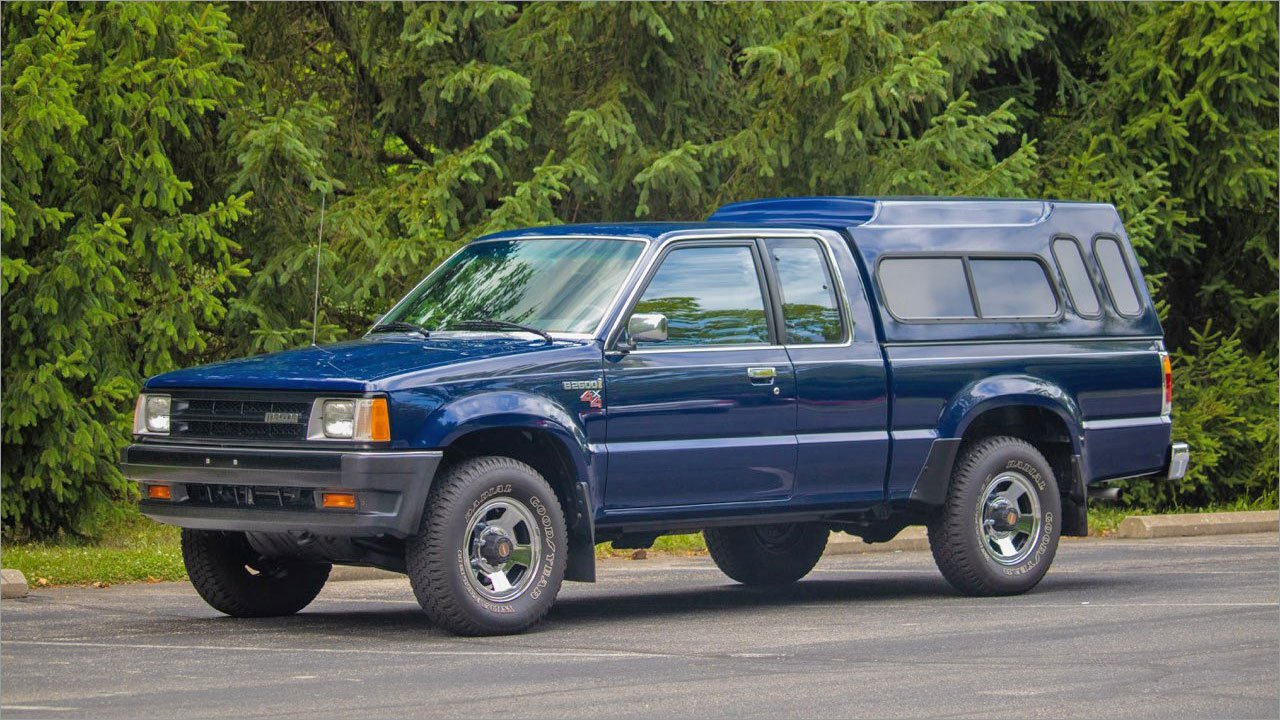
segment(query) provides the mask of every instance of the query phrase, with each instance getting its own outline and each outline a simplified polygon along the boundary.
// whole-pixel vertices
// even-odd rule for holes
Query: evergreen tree
[[[126,490],[115,465],[141,378],[176,366],[298,346],[311,338],[311,291],[322,206],[325,239],[319,338],[326,342],[355,334],[462,242],[492,230],[557,222],[703,218],[723,202],[769,196],[883,194],[1044,196],[1116,203],[1153,287],[1177,361],[1176,434],[1197,446],[1196,464],[1184,484],[1143,486],[1139,498],[1151,503],[1200,502],[1275,491],[1277,307],[1277,19],[1271,7],[1255,3],[480,3],[6,4],[3,9],[3,162],[3,527],[43,533],[74,527],[96,498],[123,498]]]

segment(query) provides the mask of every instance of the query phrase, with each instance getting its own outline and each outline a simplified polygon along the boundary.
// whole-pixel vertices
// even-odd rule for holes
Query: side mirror
[[[631,316],[628,321],[627,328],[627,334],[632,342],[662,342],[668,340],[668,320],[665,315],[658,313],[639,313]]]

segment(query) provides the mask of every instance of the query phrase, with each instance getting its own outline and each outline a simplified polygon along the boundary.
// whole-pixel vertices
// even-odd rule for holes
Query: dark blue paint
[[[792,495],[796,465],[796,430],[795,383],[786,351],[779,347],[715,352],[698,351],[646,352],[642,350],[605,361],[605,395],[608,406],[608,449],[610,465],[605,492],[605,509],[785,498]],[[748,367],[775,367],[778,374],[773,385],[753,384],[747,376]]]
[[[496,428],[519,428],[557,441],[590,491],[599,527],[691,527],[720,518],[784,518],[790,513],[831,513],[900,501],[908,495],[936,439],[959,437],[986,412],[1014,406],[1043,408],[1059,419],[1090,481],[1160,471],[1169,443],[1169,420],[1160,416],[1160,326],[1141,277],[1135,277],[1143,309],[1136,317],[1120,317],[1105,295],[1091,241],[1099,232],[1119,237],[1132,268],[1138,267],[1115,209],[1108,205],[1051,201],[800,198],[742,202],[725,206],[704,223],[585,224],[515,230],[488,237],[515,238],[553,235],[634,237],[650,240],[641,268],[679,238],[714,232],[741,238],[767,237],[781,228],[805,230],[830,242],[852,321],[851,342],[835,346],[774,345],[733,350],[617,353],[607,346],[643,279],[633,276],[608,311],[604,328],[594,337],[546,342],[514,333],[441,333],[429,338],[395,334],[220,363],[160,375],[147,382],[148,389],[193,388],[306,390],[385,395],[389,401],[394,449],[446,447],[469,433]],[[875,264],[884,256],[918,251],[1036,256],[1046,264],[1064,313],[1047,321],[902,322],[880,304]],[[1104,309],[1099,318],[1082,318],[1073,311],[1050,247],[1056,236],[1077,237]],[[593,408],[564,382],[602,381],[604,408]],[[777,368],[775,386],[752,385],[745,370],[758,365]]]

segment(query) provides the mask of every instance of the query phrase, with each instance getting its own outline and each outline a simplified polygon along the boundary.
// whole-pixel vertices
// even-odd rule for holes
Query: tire
[[[1026,592],[1042,580],[1055,555],[1061,532],[1061,500],[1056,480],[1047,460],[1033,445],[1013,437],[997,436],[983,439],[965,449],[953,472],[945,506],[928,526],[929,541],[936,564],[949,583],[964,594],[976,596],[1012,595]]]
[[[561,503],[545,479],[529,465],[510,458],[489,456],[466,460],[448,469],[436,482],[429,495],[419,533],[406,543],[406,565],[412,588],[423,610],[437,626],[459,635],[474,636],[521,633],[541,620],[552,606],[562,583],[567,563],[568,535]]]
[[[331,563],[283,558],[265,558],[252,548],[243,533],[184,529],[181,533],[181,547],[185,566],[191,582],[200,596],[213,608],[230,616],[244,618],[282,616],[297,613],[313,601],[323,587],[330,573]]]
[[[829,531],[822,523],[791,523],[781,524],[706,529],[703,533],[708,550],[715,564],[730,578],[746,585],[761,586],[790,584],[807,575],[819,561],[826,547]]]

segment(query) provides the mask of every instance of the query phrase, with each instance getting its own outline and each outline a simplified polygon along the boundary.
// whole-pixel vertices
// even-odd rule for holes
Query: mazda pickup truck
[[[1087,534],[1086,505],[1101,483],[1142,476],[1182,477],[1189,458],[1187,445],[1171,442],[1172,379],[1159,321],[1117,211],[1107,204],[1025,200],[962,200],[828,197],[749,201],[724,206],[704,222],[558,226],[502,232],[472,241],[435,269],[357,340],[212,364],[151,377],[137,400],[133,443],[123,451],[122,470],[140,486],[142,512],[181,529],[184,560],[195,589],[215,609],[238,618],[299,612],[318,595],[334,563],[374,566],[407,574],[422,608],[437,626],[464,635],[518,633],[544,618],[564,581],[594,581],[596,543],[642,549],[664,534],[702,531],[712,560],[734,581],[774,587],[799,580],[818,563],[832,530],[882,543],[911,524],[925,524],[938,569],[960,593],[985,596],[1025,593],[1045,576],[1062,536]]]

